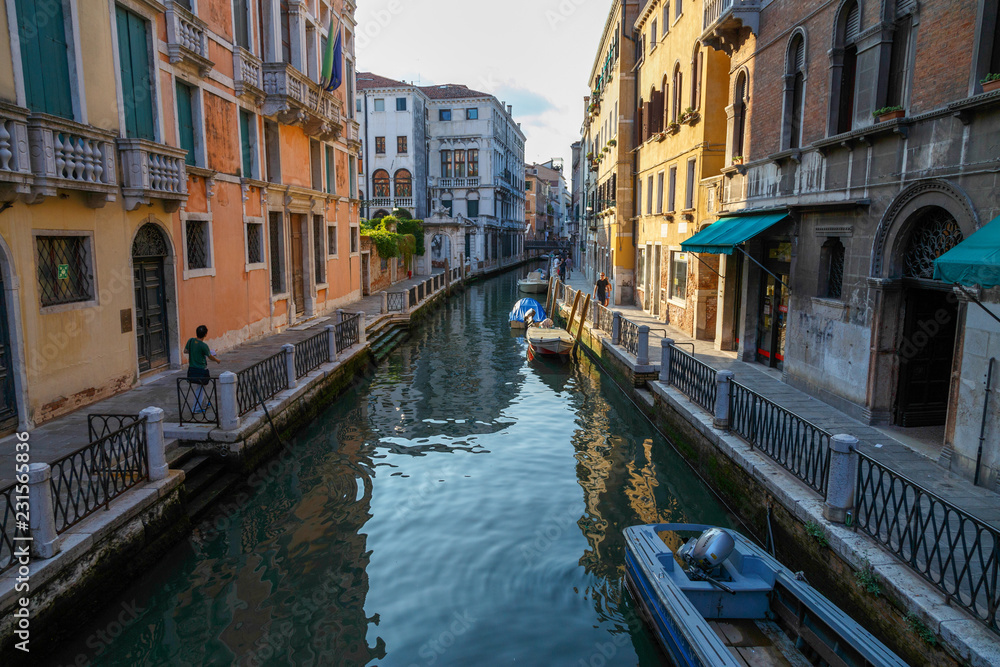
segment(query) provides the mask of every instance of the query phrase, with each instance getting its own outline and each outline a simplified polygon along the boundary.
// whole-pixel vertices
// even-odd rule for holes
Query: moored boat
[[[754,665],[830,665],[834,667],[902,667],[907,664],[824,596],[761,549],[736,532],[703,525],[689,524],[653,524],[626,528],[626,585],[662,649],[678,665],[686,667],[746,667]],[[700,534],[684,542],[682,533]],[[668,547],[665,539],[680,546],[675,551]]]
[[[562,355],[567,354],[572,350],[574,341],[570,333],[564,329],[555,327],[547,328],[536,326],[529,326],[526,331],[525,336],[528,342],[530,355]]]
[[[524,292],[531,293],[544,293],[548,288],[548,281],[543,278],[540,269],[529,273],[526,278],[518,280],[518,289]]]
[[[509,322],[512,329],[524,329],[526,325],[525,321],[529,312],[533,311],[534,321],[543,321],[546,317],[544,307],[537,300],[530,298],[522,298],[515,303],[509,316]]]

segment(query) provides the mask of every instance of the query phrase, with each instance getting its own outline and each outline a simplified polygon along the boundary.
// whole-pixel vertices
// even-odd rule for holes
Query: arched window
[[[644,114],[647,108],[642,99],[640,97],[638,104],[636,117],[637,121],[635,124],[634,132],[635,136],[635,145],[641,144],[647,137],[646,131],[647,129],[647,123]],[[600,150],[600,145],[597,149]]]
[[[690,107],[696,111],[700,110],[701,96],[701,82],[703,75],[703,53],[700,43],[696,43],[695,52],[692,65],[691,100]]]
[[[650,134],[661,132],[664,128],[662,121],[665,102],[663,91],[656,91],[654,87],[650,94],[651,105],[650,112]]]
[[[662,117],[661,119],[664,130],[669,123],[670,103],[671,98],[669,94],[668,76],[665,72],[662,79],[662,89],[664,97],[664,103],[662,111]]]
[[[395,173],[394,180],[394,189],[395,197],[412,197],[412,180],[410,172],[405,169],[400,169]]]
[[[833,135],[853,130],[857,59],[857,48],[855,43],[860,30],[861,15],[859,6],[856,0],[852,0],[842,6],[836,25],[833,55],[833,80],[829,129]]]
[[[671,118],[672,122],[677,122],[683,110],[682,102],[683,98],[682,93],[682,74],[680,68],[680,64],[675,65],[673,80],[673,102],[671,112]]]
[[[801,140],[804,96],[805,58],[805,43],[801,33],[797,33],[792,38],[786,56],[785,91],[785,121],[783,125],[783,143],[785,148],[799,148]]]
[[[373,173],[373,196],[375,199],[386,198],[390,198],[390,180],[388,172],[380,169]]]
[[[932,205],[919,213],[919,217],[914,222],[908,239],[903,257],[903,277],[933,279],[935,260],[963,240],[963,235],[954,217],[944,209]]]
[[[892,45],[888,65],[888,73],[885,106],[906,106],[906,95],[909,79],[909,49],[911,34],[913,27],[913,14],[916,4],[915,0],[897,0],[896,5],[894,29],[892,36]]]
[[[734,157],[745,157],[746,142],[745,141],[747,108],[746,104],[747,82],[746,73],[741,71],[738,75],[734,92],[734,104],[732,155]]]

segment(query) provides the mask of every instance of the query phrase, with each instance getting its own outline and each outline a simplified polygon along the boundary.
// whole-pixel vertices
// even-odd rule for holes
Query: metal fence
[[[335,327],[335,332],[337,352],[339,353],[357,343],[359,338],[360,314],[356,314],[350,317],[347,317]]]
[[[855,495],[854,525],[884,546],[924,578],[945,593],[950,603],[960,606],[996,632],[1000,632],[997,621],[997,612],[1000,600],[1000,531],[958,508],[909,479],[859,452],[858,478]]]
[[[620,317],[620,345],[628,352],[634,356],[638,356],[638,325],[623,317]]]
[[[91,443],[105,436],[122,428],[139,419],[139,414],[88,414],[88,438]]]
[[[600,304],[595,304],[595,314],[596,318],[594,326],[608,334],[612,333],[613,321],[613,312],[606,307]]]
[[[190,423],[199,424],[219,424],[218,408],[218,399],[217,378],[209,378],[192,380],[188,378],[177,378],[177,390],[179,417],[180,424]]]
[[[716,370],[675,346],[671,346],[670,353],[669,383],[676,387],[693,401],[708,411],[714,413],[717,395]]]
[[[145,433],[146,418],[142,418],[131,423],[51,463],[51,491],[56,529],[60,534],[103,506],[106,510],[112,500],[149,477]]]
[[[424,299],[425,293],[425,283],[421,282],[416,286],[417,292],[417,299],[418,303]]]
[[[328,334],[325,330],[295,344],[295,367],[296,379],[301,378],[321,365],[330,361]]]
[[[388,312],[402,312],[404,308],[406,292],[387,292],[387,308]]]
[[[417,297],[417,287],[412,287],[408,289],[409,299],[409,307],[412,308],[416,306],[419,302],[419,300]]]
[[[733,380],[730,384],[730,403],[729,428],[753,446],[758,448],[825,498],[827,489],[827,475],[830,459],[830,433],[760,395]]]
[[[25,526],[27,517],[23,518],[22,529],[18,530],[18,519],[16,509],[17,502],[28,502],[26,493],[22,496],[16,496],[14,484],[0,490],[0,573],[15,564],[14,552],[15,546],[15,538],[21,535],[27,535],[28,531]]]
[[[288,387],[288,382],[285,357],[286,353],[281,351],[237,373],[237,408],[241,416],[251,411],[260,403],[267,400]]]

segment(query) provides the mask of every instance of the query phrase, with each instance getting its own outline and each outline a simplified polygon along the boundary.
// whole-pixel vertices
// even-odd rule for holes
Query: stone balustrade
[[[98,208],[114,198],[117,190],[117,178],[114,147],[115,133],[46,114],[31,114],[27,120],[27,128],[31,167],[34,177],[29,201],[35,203],[46,197],[55,195],[57,188],[80,190],[87,193],[87,206]]]
[[[344,120],[341,113],[341,103],[337,98],[323,91],[322,88],[288,63],[263,63],[263,88],[265,97],[261,112],[265,116],[276,116],[281,123],[300,126],[309,134],[325,141],[337,140],[344,128]]]
[[[196,68],[201,76],[206,76],[215,64],[209,59],[207,29],[207,24],[180,5],[174,0],[167,0],[166,18],[168,55],[171,63],[187,63]]]
[[[30,194],[30,184],[33,179],[31,169],[27,126],[28,110],[0,102],[0,201],[11,201],[16,197]]]
[[[126,210],[133,210],[142,204],[148,204],[154,199],[162,200],[165,211],[174,212],[188,196],[187,185],[187,173],[185,162],[186,150],[172,147],[141,139],[122,139],[117,139],[122,165],[122,188]]]
[[[233,51],[234,84],[236,95],[250,97],[258,104],[264,99],[262,69],[262,61],[246,49],[236,46]]]

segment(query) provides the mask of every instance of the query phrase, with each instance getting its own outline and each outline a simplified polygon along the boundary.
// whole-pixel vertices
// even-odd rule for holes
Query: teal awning
[[[787,211],[736,217],[723,217],[705,229],[680,244],[685,251],[715,254],[732,254],[734,247],[757,235],[783,220],[789,215]]]
[[[934,263],[934,279],[970,286],[979,285],[984,288],[988,288],[1000,285],[1000,216],[988,223],[956,246],[936,259]]]

